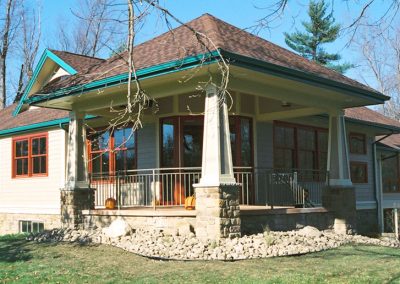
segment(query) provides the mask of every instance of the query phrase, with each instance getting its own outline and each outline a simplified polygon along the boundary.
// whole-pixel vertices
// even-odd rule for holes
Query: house
[[[134,51],[137,74],[143,88],[152,98],[143,114],[143,127],[133,133],[129,125],[107,129],[110,120],[126,107],[127,66],[125,53],[104,60],[55,50],[45,51],[20,102],[0,112],[0,121],[7,121],[0,129],[0,233],[37,230],[61,226],[105,226],[119,216],[134,226],[149,226],[172,231],[183,224],[190,226],[199,238],[233,237],[239,234],[261,230],[265,227],[282,230],[311,225],[321,228],[331,228],[343,233],[358,231],[364,233],[378,232],[382,230],[386,196],[382,188],[387,182],[381,170],[386,164],[383,160],[386,152],[397,151],[396,146],[383,144],[400,130],[400,124],[364,107],[384,103],[389,98],[368,87],[209,15],[206,14],[186,24],[208,37],[200,44],[191,30],[184,25],[137,46]],[[229,63],[229,92],[232,100],[220,100],[218,87],[220,55]],[[194,194],[196,198],[196,210],[183,210],[185,199]],[[116,200],[117,209],[105,209],[105,201],[111,197]],[[394,208],[399,197],[394,192],[390,197]]]

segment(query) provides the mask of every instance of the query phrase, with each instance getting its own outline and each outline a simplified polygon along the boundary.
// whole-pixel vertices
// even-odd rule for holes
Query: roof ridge
[[[178,23],[180,25],[172,29],[169,29],[161,34],[157,36],[143,42],[134,46],[134,50],[142,46],[160,38],[167,35],[176,30],[182,28],[188,28],[185,26],[190,26],[190,24],[195,22],[204,17],[204,18],[208,16],[214,20],[218,20],[225,23],[227,23],[208,13],[205,13],[189,21],[182,24]],[[107,61],[117,56],[121,58],[122,57],[128,52],[126,51],[122,51],[124,52],[118,53],[106,59]],[[215,28],[219,31],[218,27],[219,26],[215,25]]]

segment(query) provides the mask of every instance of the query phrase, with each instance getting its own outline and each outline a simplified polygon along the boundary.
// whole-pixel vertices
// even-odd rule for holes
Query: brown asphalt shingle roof
[[[50,51],[59,57],[68,64],[72,67],[79,73],[86,72],[87,69],[92,66],[95,65],[103,63],[105,60],[100,58],[92,57],[65,51],[61,51],[49,49]]]
[[[0,111],[0,130],[3,130],[23,126],[25,126],[37,123],[49,121],[56,119],[65,118],[69,116],[69,112],[68,111],[53,109],[36,108],[32,108],[26,111],[20,113],[16,116],[11,115],[18,103],[16,103],[11,105]]]
[[[356,81],[346,77],[339,73],[308,60],[294,53],[227,23],[208,14],[204,14],[186,24],[197,31],[206,35],[213,41],[214,45],[205,39],[207,47],[201,46],[193,33],[186,26],[181,26],[169,32],[163,34],[153,39],[136,46],[134,49],[134,60],[137,70],[156,65],[168,62],[182,59],[188,56],[203,54],[218,48],[229,52],[252,58],[276,65],[312,74],[324,78],[376,93],[378,92]],[[103,63],[92,66],[82,73],[72,76],[66,80],[54,81],[44,88],[40,93],[48,93],[62,88],[75,86],[117,75],[127,72],[127,52],[108,58]]]
[[[383,115],[380,113],[372,110],[366,107],[357,107],[353,108],[350,108],[345,110],[345,117],[362,121],[369,122],[376,124],[386,125],[395,127],[400,128],[400,122],[392,119]]]

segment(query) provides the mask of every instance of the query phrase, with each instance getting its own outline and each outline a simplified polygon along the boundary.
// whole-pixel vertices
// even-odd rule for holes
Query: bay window
[[[136,169],[137,165],[137,161],[136,132],[133,132],[131,128],[116,128],[116,129],[104,131],[100,130],[89,133],[88,140],[89,172],[99,174],[113,174],[117,172],[125,172],[131,170]]]

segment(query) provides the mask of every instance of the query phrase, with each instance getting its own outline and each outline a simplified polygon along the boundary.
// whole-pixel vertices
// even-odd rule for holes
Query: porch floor
[[[154,216],[177,217],[196,217],[196,210],[185,210],[185,208],[181,206],[169,206],[167,207],[134,207],[110,210],[111,209],[103,209],[83,210],[83,215],[115,216]],[[284,207],[274,206],[273,209],[269,206],[255,205],[240,205],[241,215],[256,215],[279,214],[296,214],[309,213],[328,212],[325,208],[320,207],[312,208],[304,208]]]

